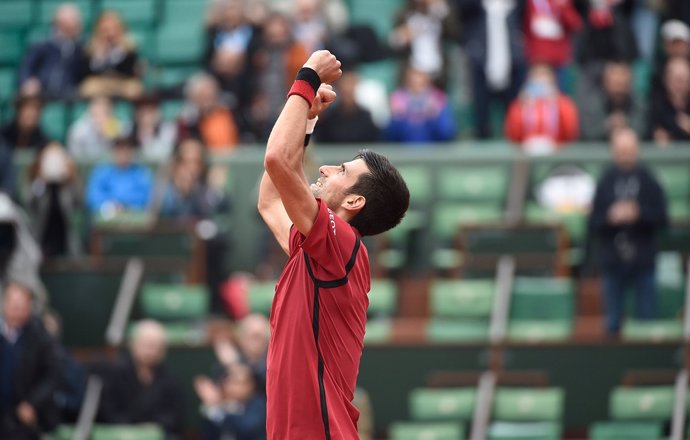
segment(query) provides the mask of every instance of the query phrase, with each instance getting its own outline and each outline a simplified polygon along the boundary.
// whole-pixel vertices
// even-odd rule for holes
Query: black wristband
[[[320,76],[312,69],[308,67],[304,67],[299,70],[295,80],[303,80],[307,82],[313,89],[315,94],[316,94],[321,84]]]
[[[306,148],[309,144],[311,138],[311,134],[306,134],[305,137],[303,146]]]

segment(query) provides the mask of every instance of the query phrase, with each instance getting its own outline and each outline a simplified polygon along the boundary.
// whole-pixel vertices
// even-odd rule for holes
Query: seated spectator
[[[319,119],[319,127],[315,132],[317,139],[322,142],[331,143],[368,143],[380,141],[379,128],[375,125],[370,112],[359,105],[356,101],[355,92],[358,80],[357,74],[353,71],[345,71],[335,86],[339,97],[335,105],[331,106]]]
[[[165,432],[167,440],[180,439],[183,429],[183,399],[179,385],[165,366],[165,360],[167,348],[165,330],[157,321],[145,320],[135,324],[129,344],[129,351],[116,363],[105,367],[103,373],[104,384],[100,407],[99,420],[104,423],[129,424],[154,423],[160,426]]]
[[[405,73],[404,86],[394,91],[390,99],[391,113],[391,119],[386,130],[386,139],[392,142],[416,143],[450,141],[455,137],[455,126],[452,111],[446,94],[441,90],[433,87],[431,76],[410,66]]]
[[[44,147],[48,141],[48,137],[44,132],[40,125],[42,106],[42,102],[40,98],[36,96],[20,96],[15,103],[15,114],[13,119],[2,127],[0,133],[11,148],[26,149],[33,149],[38,150]]]
[[[685,23],[679,20],[667,20],[660,29],[660,35],[662,39],[661,50],[655,61],[651,83],[651,91],[652,97],[664,94],[664,77],[665,67],[670,59],[677,58],[683,58],[690,59],[690,27]]]
[[[530,68],[527,80],[519,96],[510,106],[506,115],[505,124],[506,137],[513,142],[520,143],[522,148],[526,151],[533,154],[545,154],[560,148],[563,143],[577,139],[579,125],[577,109],[571,99],[559,91],[552,69],[546,65],[536,65]]]
[[[148,95],[138,99],[135,103],[136,107],[135,116],[129,135],[131,141],[136,147],[140,148],[144,158],[152,160],[162,161],[168,159],[172,153],[177,135],[177,128],[174,122],[163,120],[160,111],[158,98],[152,95]]]
[[[201,413],[205,420],[203,440],[221,440],[227,438],[238,440],[261,440],[266,438],[266,397],[256,389],[256,383],[250,368],[246,364],[237,363],[228,368],[226,375],[220,379],[221,383],[217,384],[207,377],[196,377],[194,384],[195,390],[202,403]]]
[[[33,228],[36,234],[44,256],[49,257],[68,255],[74,256],[81,253],[80,234],[71,218],[74,213],[81,209],[82,203],[81,189],[77,177],[77,166],[60,143],[51,141],[38,155],[29,170],[30,194],[28,204]]]
[[[237,339],[241,360],[250,367],[257,381],[257,389],[265,394],[266,376],[266,363],[267,353],[270,336],[270,325],[268,320],[264,315],[258,314],[251,314],[240,320],[237,330]]]
[[[47,39],[34,44],[28,49],[19,69],[20,94],[39,95],[47,98],[70,99],[76,95],[77,86],[81,80],[80,74],[81,58],[83,54],[83,46],[80,40],[82,29],[81,15],[77,6],[71,3],[62,3],[55,11],[53,21],[53,35]]]
[[[657,301],[655,267],[657,248],[656,240],[659,232],[666,227],[668,222],[666,201],[663,189],[648,168],[639,162],[639,148],[637,135],[630,129],[618,129],[611,138],[613,164],[604,173],[598,183],[589,221],[591,231],[599,242],[607,334],[615,335],[619,332],[625,307],[625,293],[628,287],[635,288],[636,302],[635,316],[639,319],[653,319],[656,315]]]
[[[324,49],[327,42],[333,31],[329,28],[329,24],[324,10],[326,1],[321,0],[298,0],[294,2],[294,7],[292,12],[293,22],[293,34],[297,42],[304,48],[307,53],[312,53],[315,51]]]
[[[645,128],[645,118],[644,105],[633,89],[633,82],[631,69],[628,64],[620,62],[607,62],[602,73],[600,92],[586,95],[578,95],[580,99],[579,112],[581,119],[581,135],[584,140],[607,140],[612,132],[619,128],[629,127],[637,132],[643,132]]]
[[[239,140],[239,132],[233,115],[228,106],[223,100],[216,80],[207,73],[197,73],[189,78],[185,87],[186,102],[178,120],[178,138],[183,139],[187,137],[193,137],[199,139],[213,152],[234,150]]]
[[[67,139],[68,148],[72,156],[85,160],[101,159],[107,155],[114,140],[127,132],[127,126],[114,115],[110,99],[105,97],[98,97],[92,99],[87,110],[79,119],[75,121],[69,129]]]
[[[665,70],[663,88],[663,92],[653,96],[650,115],[651,119],[651,129],[654,141],[661,146],[667,145],[670,141],[690,140],[690,61],[685,58],[672,58],[668,63]]]
[[[139,76],[138,55],[135,42],[127,34],[127,30],[119,15],[113,11],[105,11],[99,17],[95,24],[92,38],[85,47],[85,53],[82,68],[83,81],[80,88],[81,95],[88,98],[99,96],[121,97],[132,100],[138,97],[144,91]]]
[[[135,150],[132,144],[127,138],[118,138],[113,145],[113,163],[104,163],[96,166],[89,177],[87,184],[86,197],[89,210],[94,214],[107,218],[111,218],[123,211],[144,211],[148,205],[152,189],[153,181],[151,172],[146,166],[134,161]]]
[[[15,282],[27,287],[35,296],[33,303],[37,312],[43,311],[47,301],[47,294],[38,274],[42,258],[41,250],[33,235],[25,214],[21,208],[13,202],[7,194],[0,192],[0,285]]]
[[[76,423],[83,401],[85,394],[87,382],[87,376],[86,371],[66,349],[61,342],[61,333],[62,325],[60,316],[54,310],[46,310],[42,316],[42,321],[45,328],[53,340],[55,345],[59,368],[59,376],[53,397],[53,401],[59,412],[61,423]]]
[[[445,71],[445,54],[443,48],[444,40],[457,39],[457,24],[447,0],[407,0],[407,3],[395,19],[395,27],[389,38],[390,46],[396,51],[405,53],[408,57],[405,63],[437,80],[439,85],[445,83],[441,78]]]
[[[217,4],[211,8],[207,30],[207,44],[205,58],[206,69],[215,76],[221,89],[230,95],[232,100],[231,105],[235,108],[242,108],[248,105],[253,94],[250,65],[259,32],[247,20],[245,15],[244,4],[241,0],[231,0]]]
[[[207,174],[205,162],[201,171],[195,157],[188,163],[182,154],[183,150],[187,153],[190,149],[198,148],[203,162],[203,146],[196,140],[191,138],[183,141],[173,162],[170,179],[163,192],[160,208],[160,217],[180,220],[205,219],[211,218],[216,214],[227,211],[229,207],[229,203],[225,189],[225,176],[220,174],[226,172],[224,168],[212,168]]]
[[[256,84],[256,89],[251,110],[251,120],[254,127],[254,133],[258,139],[266,140],[283,106],[285,98],[299,70],[307,60],[308,54],[304,47],[293,39],[291,28],[291,23],[288,17],[279,13],[274,13],[269,16],[264,24],[262,36],[252,63]]]
[[[529,65],[544,64],[551,66],[554,70],[558,79],[557,83],[560,89],[564,91],[565,81],[565,68],[572,62],[573,34],[582,28],[582,20],[574,5],[574,0],[527,0],[525,8],[524,25],[525,51]]]
[[[16,174],[15,165],[13,159],[13,150],[0,134],[0,193],[8,194],[11,197],[16,197]]]
[[[2,298],[2,315],[0,321],[0,438],[18,440],[39,440],[44,432],[49,431],[56,427],[59,421],[57,410],[53,402],[53,396],[59,377],[59,367],[54,344],[39,320],[32,317],[34,299],[30,290],[21,284],[11,283],[5,286]]]

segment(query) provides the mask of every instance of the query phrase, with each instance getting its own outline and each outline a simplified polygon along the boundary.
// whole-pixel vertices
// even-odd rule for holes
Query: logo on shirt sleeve
[[[336,236],[336,227],[335,218],[333,213],[330,209],[326,209],[328,210],[329,218],[329,222],[334,236]]]

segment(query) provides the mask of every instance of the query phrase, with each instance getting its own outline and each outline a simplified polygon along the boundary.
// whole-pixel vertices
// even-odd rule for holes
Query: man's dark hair
[[[347,193],[361,195],[367,200],[362,210],[349,222],[364,236],[375,235],[386,231],[399,224],[408,208],[410,195],[406,184],[399,172],[386,157],[369,150],[363,150],[353,159],[363,159],[370,172],[360,175],[356,183],[349,189]]]

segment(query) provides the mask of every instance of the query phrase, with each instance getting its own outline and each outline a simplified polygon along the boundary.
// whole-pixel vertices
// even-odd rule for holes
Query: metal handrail
[[[112,346],[117,346],[121,345],[124,339],[127,322],[128,322],[136,295],[144,273],[144,262],[139,258],[130,258],[127,263],[116,300],[105,335],[105,339],[108,344]]]
[[[489,338],[492,344],[498,344],[504,341],[507,331],[507,324],[512,293],[512,289],[515,273],[515,261],[513,256],[502,256],[497,263],[496,288],[491,318]]]
[[[493,400],[497,381],[495,372],[487,371],[481,375],[478,385],[477,400],[473,416],[470,436],[470,440],[485,440],[487,437],[487,431],[491,415],[491,409],[493,405]]]
[[[103,387],[103,383],[101,378],[97,376],[90,376],[88,380],[87,387],[85,393],[85,397],[80,410],[75,429],[72,436],[72,440],[87,440],[91,433],[100,403],[101,394]]]

